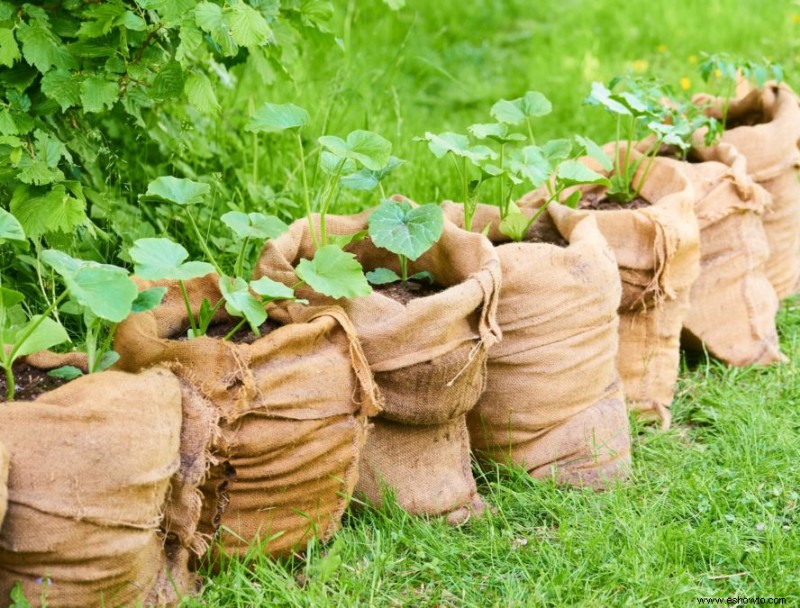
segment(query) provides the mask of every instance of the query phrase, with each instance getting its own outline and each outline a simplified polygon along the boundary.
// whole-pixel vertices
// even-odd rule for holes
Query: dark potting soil
[[[252,344],[257,340],[282,326],[276,322],[268,319],[263,324],[259,326],[259,336],[254,335],[248,323],[246,323],[229,339],[232,343],[239,344]],[[241,320],[237,318],[230,321],[221,322],[210,325],[206,333],[206,337],[223,339]],[[188,340],[187,332],[188,327],[176,339],[181,341]]]
[[[637,197],[628,203],[621,204],[609,199],[603,194],[590,193],[581,201],[580,208],[594,210],[632,210],[644,208],[651,206],[650,202],[641,197]]]
[[[15,380],[15,401],[28,401],[33,400],[40,395],[55,389],[67,383],[69,380],[49,376],[47,371],[32,367],[23,362],[16,362],[12,369]],[[4,373],[0,375],[0,402],[6,402],[6,397],[7,383]]]
[[[564,248],[569,247],[569,242],[552,226],[537,221],[529,231],[527,236],[523,241],[530,243],[542,243],[549,244]]]
[[[413,299],[430,296],[445,290],[445,288],[441,286],[422,281],[408,280],[404,286],[401,282],[373,286],[373,290],[397,301],[404,305],[408,304]]]

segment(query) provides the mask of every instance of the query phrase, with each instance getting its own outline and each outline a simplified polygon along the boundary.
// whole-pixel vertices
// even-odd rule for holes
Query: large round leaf
[[[254,334],[259,335],[259,326],[267,320],[267,314],[264,309],[264,304],[257,299],[250,291],[248,283],[243,278],[222,276],[219,281],[220,290],[226,303],[226,311],[233,316],[245,317]]]
[[[279,218],[261,213],[245,213],[237,211],[232,211],[226,213],[221,216],[221,220],[241,239],[249,238],[260,239],[276,238],[288,230],[288,226]]]
[[[250,118],[245,128],[246,131],[273,133],[289,129],[298,128],[307,125],[310,119],[307,111],[293,104],[282,104],[264,103]]]
[[[193,205],[204,201],[206,197],[210,192],[210,185],[183,178],[178,178],[170,176],[162,176],[149,183],[145,196],[174,203],[181,205]]]
[[[329,245],[318,249],[312,260],[302,259],[296,269],[297,276],[317,292],[333,298],[353,298],[370,294],[372,290],[365,277],[361,266],[353,254],[345,252],[334,245]]]
[[[416,260],[432,246],[441,236],[444,227],[443,212],[439,206],[430,203],[415,208],[405,201],[397,202],[385,200],[372,214],[369,221],[369,234],[375,245],[412,260]]]
[[[204,276],[214,271],[214,267],[210,263],[196,261],[184,262],[190,256],[184,247],[165,238],[144,238],[136,241],[129,251],[129,255],[134,262],[134,271],[140,278],[150,280],[188,280]]]

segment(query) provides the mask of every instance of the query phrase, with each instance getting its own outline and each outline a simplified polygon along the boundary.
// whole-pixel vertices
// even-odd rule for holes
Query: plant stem
[[[400,265],[402,282],[404,287],[407,283],[408,274],[407,269],[407,257],[403,255],[398,255]]]
[[[4,367],[5,374],[7,387],[6,392],[6,400],[9,401],[13,400],[15,392],[15,381],[12,368],[13,360],[11,360],[8,365]]]
[[[342,159],[337,168],[336,174],[329,182],[324,201],[320,209],[320,240],[323,247],[327,244],[326,219],[327,212],[334,194],[335,194],[337,185],[345,164],[346,160]]]
[[[315,251],[319,247],[319,243],[316,232],[313,225],[312,218],[312,213],[309,188],[308,183],[304,149],[299,129],[296,133],[300,156],[300,161],[304,195],[305,208],[314,247]]]
[[[462,161],[462,177],[464,198],[465,227],[467,231],[472,231],[472,221],[474,213],[474,207],[471,200],[470,201],[468,186],[467,161],[465,156]]]
[[[247,321],[244,317],[240,322],[235,325],[233,329],[226,334],[223,338],[223,340],[230,340],[238,331],[244,324]]]
[[[254,131],[253,136],[253,152],[252,175],[252,181],[254,185],[258,183],[258,170],[259,148],[258,133]]]
[[[505,174],[501,173],[499,177],[500,203],[500,211],[501,219],[505,219],[508,214],[508,205],[505,196],[505,187],[504,180]],[[500,143],[500,169],[504,171],[504,144]]]
[[[86,325],[86,345],[88,372],[93,373],[95,372],[96,362],[96,337],[94,331],[94,321],[93,321]]]
[[[191,224],[200,246],[210,262],[214,267],[216,273],[221,277],[223,273],[208,246],[194,219],[193,215],[189,212],[187,212]]]
[[[526,117],[526,123],[530,141],[531,145],[535,145],[535,139],[532,130],[531,122],[529,117]]]
[[[192,311],[191,306],[185,284],[183,280],[179,280],[179,285],[180,289],[186,309],[192,333],[192,338],[197,337],[197,327],[194,315]]]
[[[235,264],[234,271],[235,276],[242,276],[243,272],[243,267],[246,249],[249,242],[249,237],[246,237],[244,240]]]
[[[645,183],[650,171],[651,170],[661,145],[661,140],[657,140],[652,152],[646,156],[647,163],[640,179],[634,193],[634,198],[638,197]]]

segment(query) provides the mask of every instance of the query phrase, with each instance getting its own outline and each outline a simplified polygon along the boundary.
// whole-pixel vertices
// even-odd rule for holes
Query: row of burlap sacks
[[[352,491],[380,506],[388,489],[407,511],[462,522],[485,509],[472,474],[470,453],[522,466],[534,476],[599,487],[626,478],[631,466],[627,406],[667,426],[678,371],[680,338],[736,366],[781,361],[774,324],[779,278],[787,285],[800,273],[800,250],[773,244],[800,232],[786,229],[788,211],[800,201],[787,177],[770,172],[752,173],[742,149],[724,142],[710,150],[697,146],[698,163],[657,159],[643,188],[644,208],[602,211],[551,204],[522,243],[509,243],[497,229],[498,209],[480,205],[471,234],[459,229],[464,214],[459,204],[443,204],[448,220],[441,240],[408,269],[430,271],[444,290],[404,305],[378,292],[350,301],[331,301],[302,286],[297,293],[311,304],[275,306],[268,312],[279,327],[249,345],[208,338],[180,340],[188,324],[179,288],[171,283],[164,304],[154,311],[133,316],[119,327],[115,347],[121,356],[117,371],[87,376],[28,403],[10,403],[0,414],[0,483],[9,463],[9,482],[0,484],[0,516],[7,500],[8,512],[0,530],[0,597],[7,599],[12,584],[19,580],[30,599],[45,593],[51,606],[169,604],[196,588],[195,570],[210,546],[212,558],[257,549],[277,556],[301,549],[312,536],[325,541],[337,528]],[[308,223],[298,220],[286,234],[266,244],[254,274],[294,285],[296,263],[314,253]],[[365,239],[348,247],[367,270],[385,266],[399,272],[396,258]],[[767,124],[798,104],[784,87],[766,88],[759,103]],[[192,309],[221,297],[215,276],[188,283]],[[371,210],[354,216],[328,218],[328,233],[348,236],[366,228]],[[540,190],[519,202],[525,213],[534,213],[546,200]],[[31,364],[52,368],[64,362],[60,358],[32,357]],[[769,222],[769,213],[783,213],[783,222]],[[780,165],[795,176],[795,161]],[[770,238],[769,225],[782,229]]]

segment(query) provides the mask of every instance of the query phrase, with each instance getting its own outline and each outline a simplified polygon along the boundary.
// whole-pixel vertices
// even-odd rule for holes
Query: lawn
[[[329,545],[310,547],[307,557],[278,563],[254,551],[249,564],[230,562],[206,580],[201,596],[186,600],[185,606],[673,606],[691,606],[699,596],[786,597],[788,606],[800,602],[800,383],[798,363],[800,339],[800,298],[785,303],[778,321],[784,350],[791,362],[768,369],[729,369],[706,359],[685,364],[674,406],[673,427],[668,433],[634,424],[634,469],[631,482],[602,493],[564,488],[533,480],[517,470],[475,465],[480,487],[494,511],[459,528],[411,517],[397,508],[355,508],[346,516],[342,530]],[[433,158],[424,145],[412,139],[427,131],[464,131],[471,123],[486,122],[492,102],[538,89],[552,100],[555,112],[536,123],[537,139],[581,133],[602,141],[612,138],[612,128],[602,111],[581,105],[592,82],[627,72],[658,75],[678,87],[702,90],[696,64],[703,51],[765,56],[784,64],[789,84],[799,85],[800,6],[787,0],[580,0],[436,1],[411,0],[396,13],[377,0],[339,2],[334,26],[345,50],[313,42],[293,85],[274,91],[271,101],[299,103],[311,111],[315,132],[343,134],[354,128],[370,128],[394,141],[394,153],[409,162],[388,180],[388,188],[425,202],[458,196],[452,167]],[[263,170],[277,179],[283,159],[281,150]],[[353,197],[338,210],[357,209],[367,199]]]

